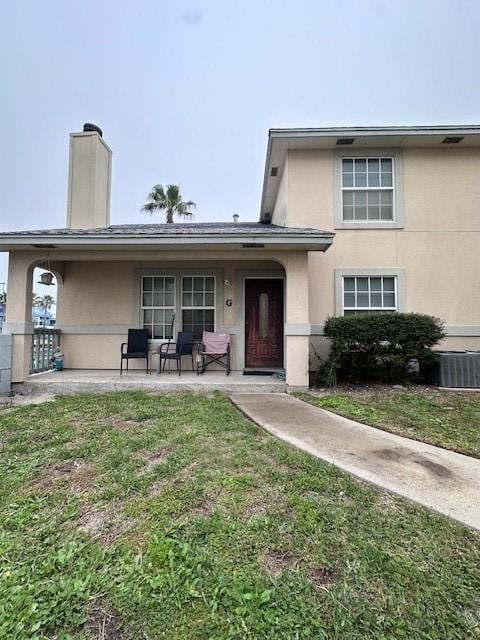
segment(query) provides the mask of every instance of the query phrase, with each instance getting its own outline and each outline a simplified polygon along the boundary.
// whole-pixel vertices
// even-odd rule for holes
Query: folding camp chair
[[[227,376],[230,374],[230,333],[219,333],[203,331],[202,343],[199,348],[198,354],[200,358],[197,362],[197,374],[204,373],[209,365],[216,363],[226,369]]]

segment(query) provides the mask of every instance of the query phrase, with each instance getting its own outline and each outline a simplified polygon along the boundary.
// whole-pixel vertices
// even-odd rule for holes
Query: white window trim
[[[341,269],[335,269],[334,273],[335,299],[335,315],[339,316],[343,316],[344,307],[343,306],[343,286],[345,277],[360,277],[364,276],[391,277],[395,277],[396,311],[401,312],[406,312],[406,298],[405,269],[401,268],[343,268]],[[379,311],[391,310],[389,308],[378,308]],[[373,311],[373,308],[363,309]]]
[[[132,326],[143,327],[142,305],[141,294],[143,276],[175,276],[175,317],[173,342],[177,339],[178,332],[182,330],[182,316],[181,295],[177,294],[181,291],[182,283],[181,278],[184,276],[210,276],[215,278],[215,302],[216,306],[214,313],[215,331],[221,331],[223,327],[223,306],[224,292],[223,288],[224,278],[224,274],[223,269],[217,267],[207,268],[193,268],[187,266],[183,269],[176,266],[163,269],[161,267],[139,268],[135,269],[133,273],[133,303],[135,311],[135,317],[134,324],[128,323],[120,333],[124,333],[126,328]],[[150,344],[155,346],[168,341],[167,339],[151,339]]]
[[[176,277],[172,274],[142,274],[140,278],[140,312],[141,316],[140,323],[142,328],[144,328],[143,314],[144,310],[173,310],[174,315],[176,310],[177,288]],[[164,279],[168,278],[172,278],[174,283],[173,298],[173,305],[169,306],[143,306],[143,293],[149,293],[144,291],[143,286],[144,278],[155,278],[155,277]],[[168,341],[169,337],[157,338],[152,338],[149,340],[158,341]],[[156,323],[152,323],[153,326]]]
[[[345,315],[345,311],[364,311],[373,312],[380,311],[378,312],[391,311],[398,311],[398,281],[396,276],[382,275],[376,276],[366,276],[362,275],[348,276],[342,276],[341,280],[342,282],[342,315]],[[376,277],[382,278],[387,277],[393,278],[394,284],[394,288],[395,306],[388,307],[382,306],[371,306],[363,307],[359,306],[351,307],[345,307],[344,301],[345,299],[345,277],[351,277],[356,278],[361,277],[365,277],[369,278]],[[372,292],[369,286],[368,294],[371,294]],[[383,282],[381,292],[383,294]],[[358,288],[354,291],[358,294]],[[383,295],[382,296],[383,301]]]
[[[402,155],[399,149],[364,149],[336,150],[334,158],[334,225],[335,229],[393,229],[404,228],[403,181]],[[393,162],[392,172],[393,194],[392,204],[393,210],[393,220],[387,220],[343,221],[343,194],[342,163],[343,159],[356,159],[358,158],[372,159],[383,158],[391,158]],[[357,190],[374,191],[392,190],[391,187],[384,188],[380,187],[364,187]],[[356,189],[346,188],[346,190],[357,191]]]
[[[341,189],[342,211],[342,221],[346,224],[354,223],[368,224],[366,225],[389,223],[396,221],[395,192],[396,188],[395,179],[395,159],[393,155],[372,156],[371,154],[359,157],[353,156],[342,156],[341,162],[342,166],[341,175]],[[344,220],[343,216],[344,202],[343,204],[345,190],[352,193],[361,192],[390,192],[392,195],[392,220],[353,220],[349,221]],[[366,160],[366,175],[368,183],[368,160],[391,160],[392,166],[392,185],[385,187],[380,186],[376,187],[368,187],[370,186],[360,187],[354,186],[346,188],[343,184],[343,160]],[[353,175],[353,179],[355,182],[355,164],[354,162]],[[353,207],[353,213],[355,213],[355,207]],[[367,207],[367,216],[368,214],[368,205]],[[380,210],[382,205],[379,204]]]

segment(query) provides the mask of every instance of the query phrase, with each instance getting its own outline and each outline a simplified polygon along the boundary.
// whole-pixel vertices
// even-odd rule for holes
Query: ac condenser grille
[[[439,384],[441,387],[464,388],[480,388],[480,352],[445,352],[440,354],[439,371]]]

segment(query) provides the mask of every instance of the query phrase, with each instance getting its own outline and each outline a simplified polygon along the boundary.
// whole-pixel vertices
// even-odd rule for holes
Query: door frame
[[[266,275],[260,273],[257,275],[247,275],[243,277],[242,313],[241,315],[243,342],[242,354],[243,358],[243,365],[242,370],[245,370],[246,366],[246,351],[247,347],[246,334],[246,280],[281,280],[283,284],[282,290],[283,298],[283,325],[282,329],[283,335],[283,345],[282,364],[279,369],[285,370],[285,351],[286,347],[285,330],[286,306],[285,283],[285,276],[283,275],[270,274]]]

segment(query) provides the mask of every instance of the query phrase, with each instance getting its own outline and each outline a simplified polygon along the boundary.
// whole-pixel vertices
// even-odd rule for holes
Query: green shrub
[[[431,349],[445,336],[443,322],[433,316],[411,313],[378,313],[358,316],[330,317],[325,324],[325,334],[331,341],[331,349],[329,358],[330,368],[335,367],[339,379],[343,379],[355,382],[368,381],[395,382],[403,382],[416,377],[411,361],[417,361],[420,371],[435,361],[436,355]]]

